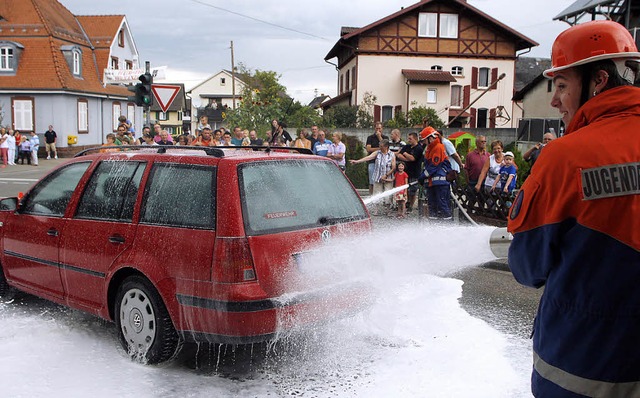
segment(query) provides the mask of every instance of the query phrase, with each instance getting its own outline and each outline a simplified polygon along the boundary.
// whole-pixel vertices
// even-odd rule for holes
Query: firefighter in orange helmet
[[[514,236],[509,253],[509,265],[517,281],[528,286],[545,288],[533,328],[534,362],[531,389],[535,397],[640,397],[640,295],[637,290],[640,276],[640,88],[634,87],[640,56],[632,37],[622,25],[612,21],[592,21],[569,28],[557,37],[552,50],[552,67],[543,73],[552,80],[555,89],[551,105],[559,110],[566,127],[565,135],[547,145],[532,170],[512,206],[508,227]]]

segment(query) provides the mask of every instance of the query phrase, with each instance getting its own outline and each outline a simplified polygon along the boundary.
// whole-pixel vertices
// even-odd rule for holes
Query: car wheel
[[[4,272],[2,267],[0,264],[0,298],[8,298],[12,292],[12,288],[9,285],[4,274]]]
[[[117,333],[122,346],[126,350],[133,360],[147,364],[156,364],[173,359],[179,351],[182,345],[182,340],[176,331],[164,303],[155,289],[145,278],[138,276],[133,276],[126,279],[119,288],[115,303],[115,317]]]

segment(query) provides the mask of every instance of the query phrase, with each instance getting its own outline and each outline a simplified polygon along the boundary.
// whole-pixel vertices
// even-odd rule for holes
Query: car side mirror
[[[8,197],[10,198],[5,198],[1,200],[0,201],[0,211],[14,211],[18,209],[18,198],[14,197]]]

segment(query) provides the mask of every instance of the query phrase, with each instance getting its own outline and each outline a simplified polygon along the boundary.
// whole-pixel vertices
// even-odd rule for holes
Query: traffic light
[[[141,82],[140,94],[142,105],[147,106],[151,106],[153,101],[152,92],[151,86],[153,82],[153,76],[148,72],[138,77]]]
[[[128,90],[134,93],[134,95],[128,97],[128,101],[132,101],[139,106],[151,106],[153,101],[152,100],[152,95],[151,86],[153,81],[153,77],[150,73],[146,73],[139,76],[140,83],[128,87]]]

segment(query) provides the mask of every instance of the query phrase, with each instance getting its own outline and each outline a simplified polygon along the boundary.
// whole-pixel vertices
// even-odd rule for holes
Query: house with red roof
[[[139,70],[138,52],[125,15],[76,16],[56,0],[3,0],[0,5],[0,125],[20,131],[35,131],[42,135],[51,124],[58,135],[57,145],[64,152],[69,149],[68,139],[76,138],[75,150],[103,143],[105,135],[117,130],[118,118],[123,115],[140,131],[143,123],[142,109],[126,99],[132,94],[123,84],[112,84],[104,77],[115,70]]]
[[[399,112],[406,114],[412,107],[423,106],[435,109],[442,120],[454,127],[481,128],[516,127],[520,111],[511,100],[514,91],[515,61],[518,55],[537,45],[537,43],[462,0],[422,0],[361,28],[343,27],[338,40],[325,57],[325,61],[335,60],[338,71],[336,96],[322,105],[324,109],[337,105],[359,106],[370,93],[377,99],[372,111],[374,120],[384,122],[393,118]]]

